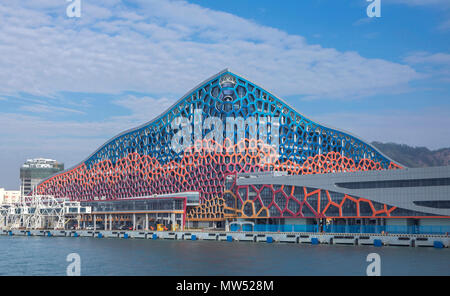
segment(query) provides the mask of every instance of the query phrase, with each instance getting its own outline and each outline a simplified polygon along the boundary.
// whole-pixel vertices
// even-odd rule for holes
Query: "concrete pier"
[[[298,233],[248,232],[202,231],[168,231],[104,230],[35,230],[12,229],[14,230],[0,230],[0,235],[7,236],[28,236],[57,237],[69,237],[73,238],[82,237],[113,239],[152,239],[185,240],[220,241],[232,241],[262,243],[272,243],[317,244],[365,245],[382,246],[430,247],[439,247],[450,248],[450,237],[445,235],[393,234],[384,235],[378,234],[370,234],[340,233],[336,234],[324,233]]]

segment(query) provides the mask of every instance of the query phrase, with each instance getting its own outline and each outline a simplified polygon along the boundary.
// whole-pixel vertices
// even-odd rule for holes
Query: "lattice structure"
[[[224,197],[215,197],[204,201],[200,206],[196,207],[190,211],[187,215],[187,220],[194,221],[206,220],[210,221],[214,221],[223,220],[227,218],[234,218],[237,216],[236,213],[235,208],[227,206]]]
[[[354,196],[339,192],[301,186],[268,184],[236,185],[235,176],[228,182],[225,192],[224,197],[228,204],[235,203],[236,212],[236,218],[340,218],[379,218],[383,217],[400,218],[420,218],[438,216],[429,213],[421,212],[381,203],[362,197]]]
[[[234,183],[231,188],[224,192],[236,200],[238,218],[284,218],[289,217],[294,218],[364,218],[389,217],[397,208],[358,197],[353,197],[349,195],[331,191],[297,186],[273,185],[254,185],[236,186]]]
[[[31,198],[29,197],[21,202],[10,205],[0,205],[0,228],[13,229],[23,228],[26,229],[38,229],[46,227],[51,227],[57,229],[64,229],[65,217],[65,205],[64,200],[58,200],[50,196],[34,196]]]
[[[358,164],[351,159],[332,152],[326,155],[318,155],[307,158],[303,164],[298,164],[291,161],[282,161],[274,158],[276,151],[271,147],[259,142],[254,145],[258,147],[254,152],[248,146],[245,152],[238,152],[243,143],[249,146],[248,141],[244,140],[233,146],[232,152],[214,152],[213,148],[219,145],[212,140],[202,140],[203,148],[201,152],[195,152],[195,148],[188,149],[180,162],[172,161],[162,165],[157,159],[131,152],[125,159],[119,161],[114,165],[108,160],[95,165],[90,170],[83,165],[65,173],[58,175],[43,183],[38,188],[38,194],[45,192],[57,197],[68,197],[73,200],[89,200],[102,198],[111,199],[146,196],[153,194],[164,194],[191,191],[200,191],[202,200],[223,195],[224,176],[236,173],[267,171],[286,171],[292,174],[310,174],[365,170],[382,170],[382,165],[371,160],[362,159]],[[397,167],[391,163],[390,168]]]
[[[245,172],[272,171],[286,171],[290,174],[318,174],[342,171],[375,170],[399,168],[396,164],[369,145],[349,134],[323,126],[308,119],[267,91],[247,80],[228,71],[224,71],[205,82],[181,99],[172,107],[158,118],[135,129],[122,133],[102,146],[85,161],[74,168],[46,180],[39,185],[36,190],[37,194],[49,194],[59,198],[68,198],[81,201],[106,200],[190,191],[199,191],[202,203],[212,198],[224,196],[226,175]],[[191,147],[179,152],[171,148],[171,142],[177,131],[173,129],[174,121],[182,117],[189,119],[194,132],[196,128],[193,119],[195,110],[201,110],[202,118],[219,117],[226,125],[226,119],[240,117],[246,119],[252,117],[258,122],[268,118],[279,118],[279,126],[269,121],[264,136],[259,129],[255,138],[250,137],[250,130],[246,128],[243,136],[235,131],[230,139],[224,131],[224,143],[216,143],[208,138],[209,129],[203,129],[199,132],[203,140],[198,141]],[[248,202],[241,211],[248,212],[253,206]],[[279,138],[279,148],[273,148],[275,138]],[[252,215],[262,214],[256,205]],[[199,152],[193,148],[200,144],[204,148]],[[232,207],[231,201],[226,200],[226,205]],[[276,127],[279,134],[275,135]]]

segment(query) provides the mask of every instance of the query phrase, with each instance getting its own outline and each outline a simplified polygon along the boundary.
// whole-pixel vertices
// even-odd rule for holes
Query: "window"
[[[336,183],[335,185],[342,188],[353,189],[364,189],[387,188],[415,187],[438,186],[450,186],[450,178],[431,178],[429,179],[420,179],[398,180],[372,181],[362,182],[350,182]]]
[[[450,209],[450,200],[429,200],[427,201],[414,201],[413,203],[418,206],[422,206],[431,208],[444,209]]]

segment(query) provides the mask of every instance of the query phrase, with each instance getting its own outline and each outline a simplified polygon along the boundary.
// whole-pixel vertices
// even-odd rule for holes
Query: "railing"
[[[233,225],[230,228],[231,231],[244,231],[267,232],[318,232],[317,225],[279,225],[261,224],[257,224],[252,227],[252,225],[242,225],[242,227],[239,227],[239,225]]]
[[[292,224],[278,225],[264,224],[248,225],[247,224],[241,225],[236,225],[234,224],[230,226],[230,231],[235,232],[248,232],[252,231],[259,232],[313,232],[336,233],[369,233],[378,234],[382,233],[401,234],[437,234],[446,235],[450,234],[450,225],[422,226],[384,225],[386,226],[376,225],[327,225],[322,227],[322,229],[317,225],[302,225]]]

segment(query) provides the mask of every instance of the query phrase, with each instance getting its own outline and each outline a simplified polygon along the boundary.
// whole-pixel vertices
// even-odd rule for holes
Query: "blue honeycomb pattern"
[[[290,160],[299,164],[303,163],[308,157],[335,152],[352,159],[357,163],[361,160],[368,159],[381,164],[382,168],[388,169],[392,161],[383,155],[370,145],[351,135],[316,123],[308,119],[269,92],[249,81],[229,71],[225,70],[204,83],[180,100],[160,117],[137,128],[123,133],[109,141],[88,158],[84,163],[88,169],[94,164],[108,159],[114,163],[132,153],[136,153],[156,158],[163,164],[173,160],[178,161],[183,157],[182,152],[177,153],[171,149],[170,144],[175,132],[171,127],[172,121],[177,117],[181,116],[192,120],[196,109],[202,109],[203,119],[211,116],[220,117],[225,123],[226,117],[241,117],[245,119],[249,117],[280,117],[279,146],[279,153],[280,161]],[[204,129],[203,136],[208,132]],[[248,130],[246,130],[246,139],[248,136]]]

